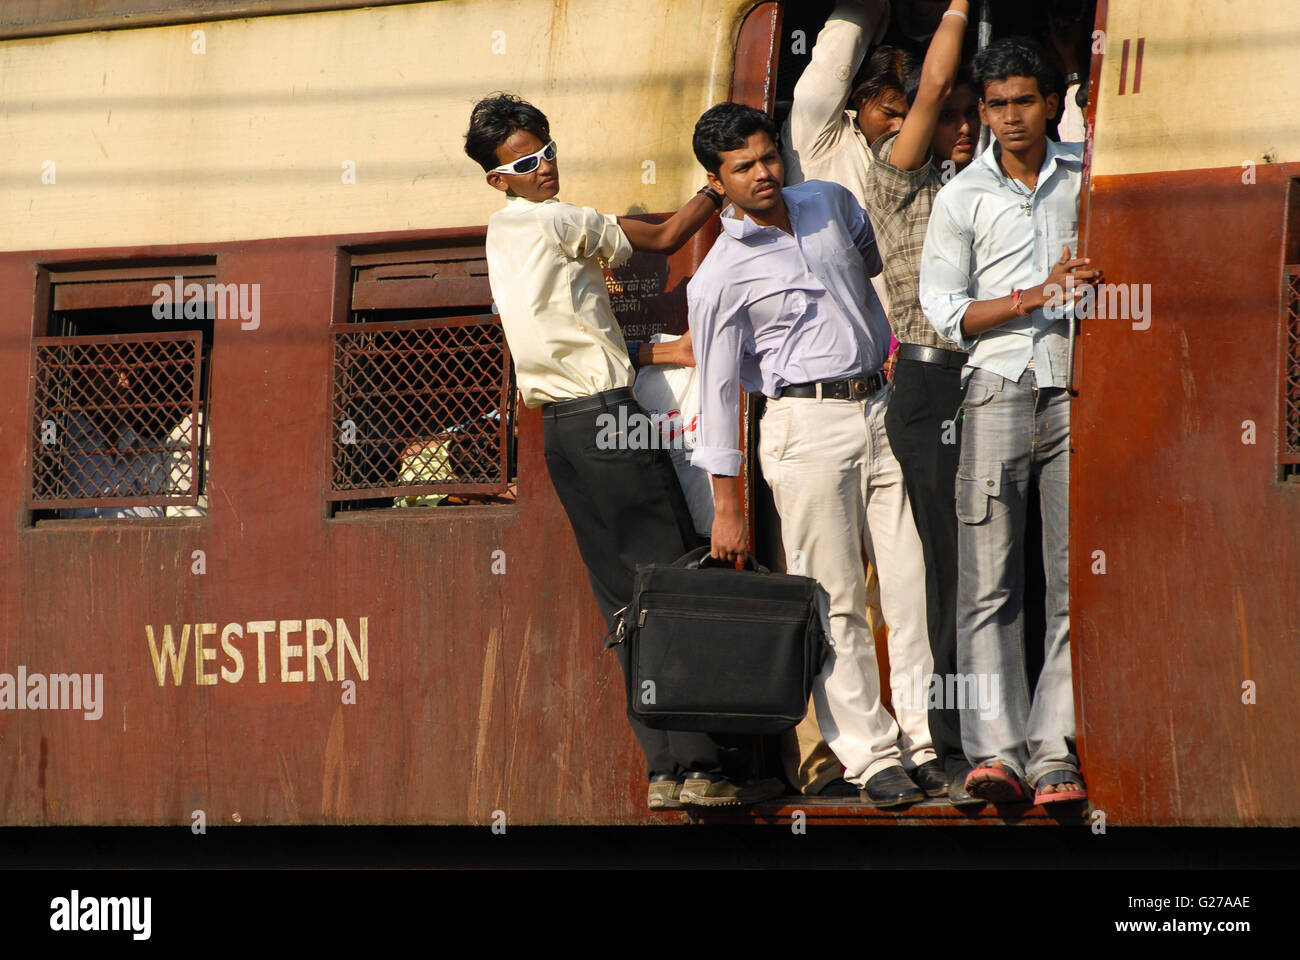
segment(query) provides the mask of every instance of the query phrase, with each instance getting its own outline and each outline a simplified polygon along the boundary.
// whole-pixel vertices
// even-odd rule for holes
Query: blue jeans
[[[962,746],[972,765],[998,760],[1034,786],[1046,772],[1077,769],[1068,612],[1069,399],[1064,388],[1038,388],[1031,368],[1016,383],[976,367],[969,377],[962,406],[961,453],[955,488],[959,555],[957,634],[958,672],[970,678],[970,690],[983,695],[968,698],[961,712]],[[1046,578],[1046,626],[1044,663],[1034,691],[1030,691],[1025,664],[1023,618],[1026,497],[1030,482],[1037,483],[1043,522],[1042,548]]]

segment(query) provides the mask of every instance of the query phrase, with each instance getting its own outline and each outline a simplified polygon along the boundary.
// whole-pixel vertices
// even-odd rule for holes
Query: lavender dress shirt
[[[736,216],[732,206],[722,212],[723,231],[688,286],[689,321],[699,373],[700,399],[699,443],[690,461],[713,475],[736,476],[743,461],[739,445],[739,387],[775,398],[782,386],[874,374],[887,356],[891,334],[883,310],[869,280],[882,266],[870,220],[854,196],[841,185],[823,181],[809,181],[782,190],[794,235]]]

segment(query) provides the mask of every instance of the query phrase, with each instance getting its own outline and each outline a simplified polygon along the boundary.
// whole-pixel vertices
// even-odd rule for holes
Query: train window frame
[[[92,522],[173,524],[200,521],[207,517],[209,456],[208,420],[214,309],[204,296],[202,316],[159,315],[157,287],[203,283],[205,294],[217,276],[215,256],[148,260],[39,264],[29,363],[27,438],[31,452],[26,468],[23,526],[81,526]],[[42,455],[42,448],[60,446],[69,432],[67,416],[83,419],[73,459],[81,480],[69,480],[68,451]],[[102,480],[145,489],[69,495],[67,484],[98,483]],[[121,379],[114,388],[107,385],[120,366],[135,372],[124,399]],[[107,454],[109,476],[100,475],[105,450],[94,449],[95,437],[114,446]],[[70,387],[70,370],[102,382]],[[116,411],[109,431],[97,419],[107,409]],[[150,395],[162,386],[184,391],[176,396]],[[140,312],[147,309],[151,318],[146,322]]]
[[[330,520],[445,518],[464,511],[476,517],[493,508],[515,510],[518,497],[518,406],[513,367],[499,315],[495,313],[487,277],[485,228],[449,232],[441,239],[340,249],[340,304],[331,323],[325,497]],[[405,409],[380,390],[369,391],[377,417],[398,423],[395,435],[366,441],[359,433],[359,418],[350,414],[359,397],[348,393],[347,385],[359,383],[368,362],[394,369],[468,372],[477,377],[466,390],[435,383],[411,393],[426,405],[420,410]],[[407,437],[402,431],[424,421],[446,426],[450,427]],[[358,471],[372,474],[372,483],[345,476]],[[365,360],[367,352],[388,353],[393,359]],[[357,461],[358,440],[372,449]]]

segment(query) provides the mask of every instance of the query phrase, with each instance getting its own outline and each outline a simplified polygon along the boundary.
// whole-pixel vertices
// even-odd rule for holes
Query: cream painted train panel
[[[0,159],[4,188],[0,193],[0,250],[28,250],[201,242],[480,225],[501,202],[461,149],[470,106],[482,94],[504,88],[533,100],[548,114],[559,149],[562,196],[616,213],[675,210],[704,180],[690,150],[690,134],[699,113],[728,94],[736,34],[750,0],[707,0],[686,4],[653,0],[522,2],[515,0],[444,0],[421,4],[0,42]]]
[[[1245,163],[1300,162],[1300,0],[1110,0],[1104,41],[1105,49],[1096,120],[1092,173],[1096,176],[1241,166]]]

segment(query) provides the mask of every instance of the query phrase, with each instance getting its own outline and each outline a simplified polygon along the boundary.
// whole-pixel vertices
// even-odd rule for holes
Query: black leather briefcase
[[[814,678],[819,671],[826,653],[825,629],[829,598],[814,579],[771,572],[757,564],[743,571],[711,565],[705,546],[670,564],[638,566],[632,603],[620,613],[610,645],[628,644],[627,696],[629,714],[656,729],[759,735],[780,734],[804,718]]]

